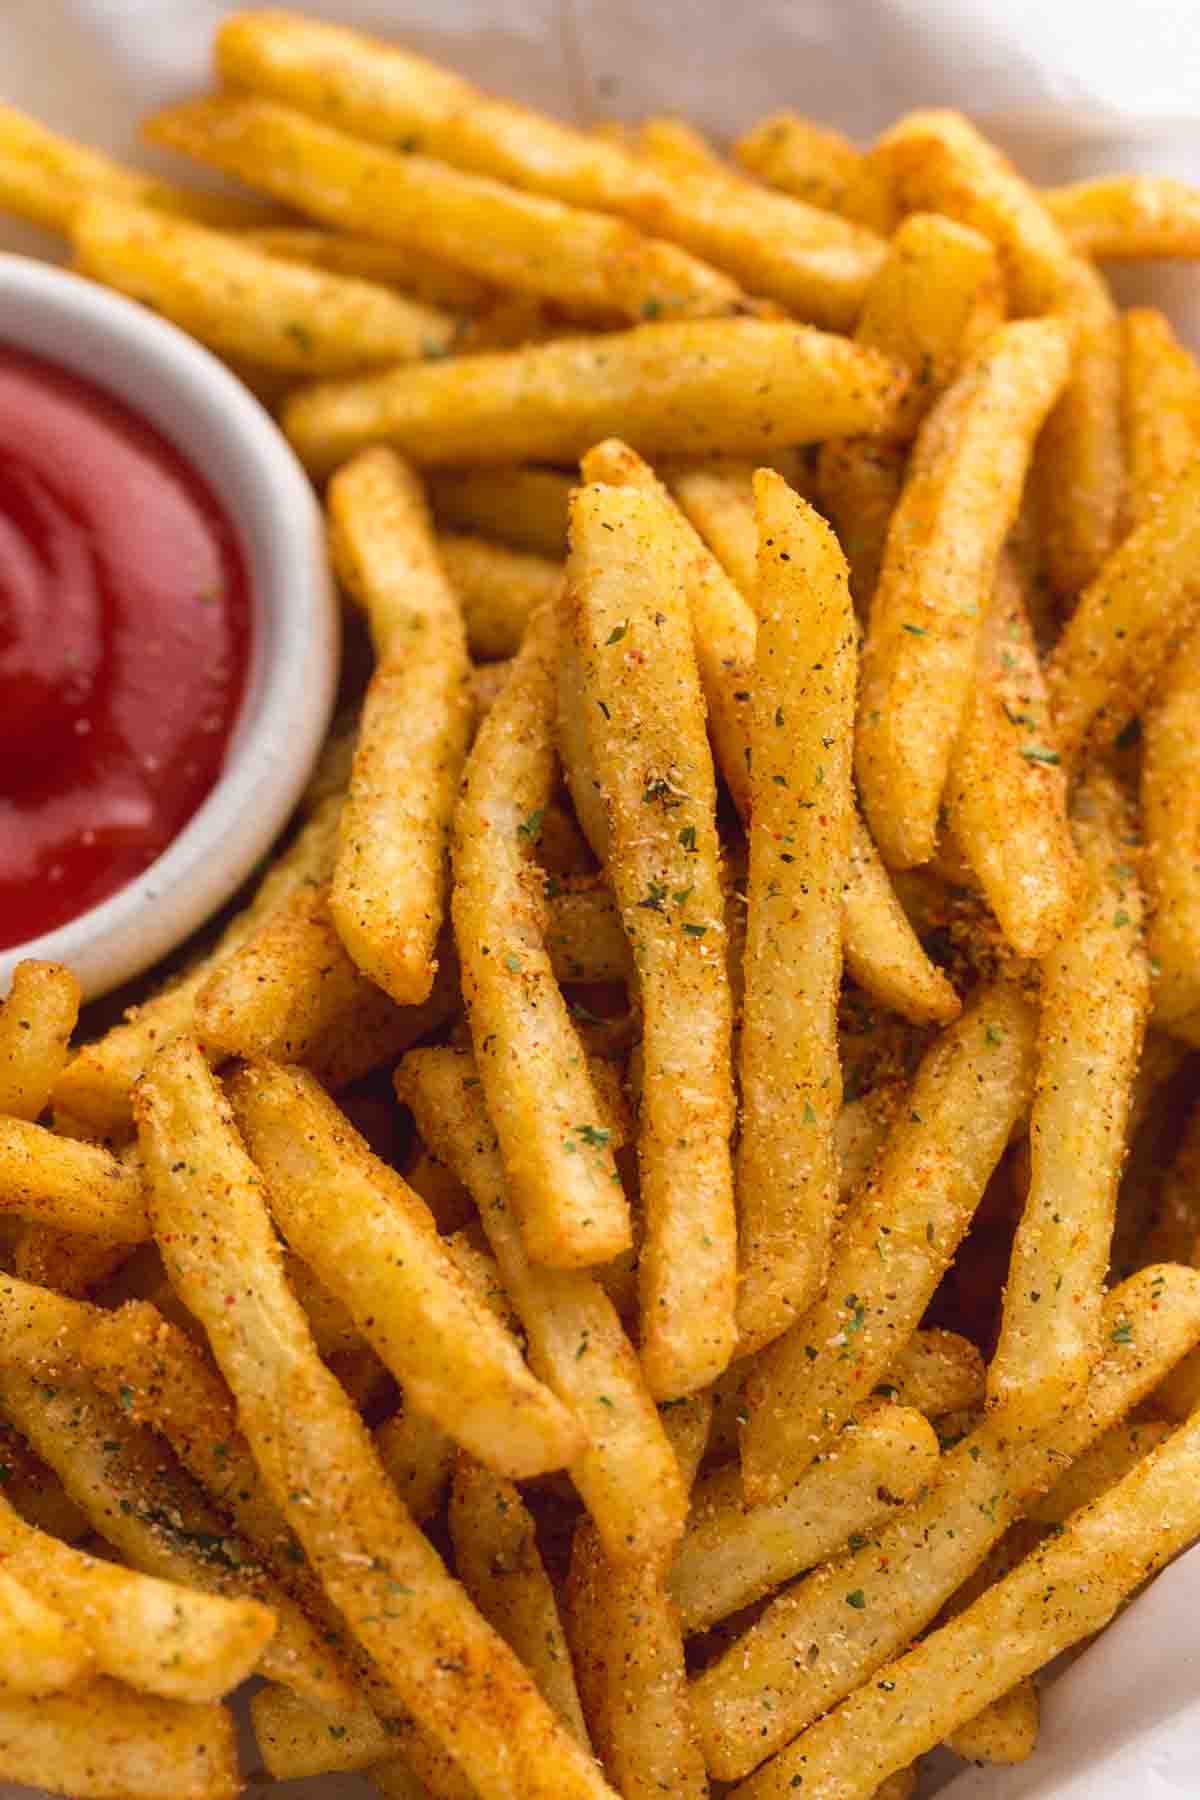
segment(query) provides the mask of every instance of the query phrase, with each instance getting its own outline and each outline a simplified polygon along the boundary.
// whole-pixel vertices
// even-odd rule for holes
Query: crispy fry
[[[1024,1677],[946,1735],[946,1746],[960,1757],[978,1764],[1012,1765],[1025,1761],[1037,1747],[1040,1724],[1040,1703],[1037,1689],[1029,1677]]]
[[[8,1561],[0,1571],[0,1696],[5,1703],[9,1698],[50,1696],[90,1678],[96,1665],[91,1645],[69,1609],[55,1608],[46,1596],[44,1584],[20,1580]]]
[[[710,1771],[724,1780],[742,1777],[909,1644],[980,1561],[1027,1502],[1057,1479],[1066,1460],[1078,1455],[1142,1399],[1200,1336],[1200,1274],[1176,1267],[1162,1267],[1137,1274],[1106,1297],[1104,1315],[1105,1357],[1095,1370],[1085,1403],[1048,1434],[1025,1434],[1012,1407],[995,1408],[967,1437],[942,1457],[936,1483],[860,1548],[850,1551],[771,1603],[759,1622],[691,1685],[692,1701]]]
[[[867,993],[914,1024],[945,1024],[958,1017],[960,1002],[951,982],[926,954],[899,901],[873,841],[857,812],[853,816],[846,886],[843,898],[843,950],[846,973]]]
[[[751,764],[753,782],[743,1020],[740,1044],[741,1126],[736,1172],[739,1225],[738,1351],[752,1352],[786,1331],[817,1297],[825,1280],[837,1200],[834,1124],[842,1103],[836,1016],[841,975],[842,892],[847,880],[853,809],[851,770],[856,673],[856,631],[844,559],[829,527],[774,474],[763,470],[754,478],[759,520],[759,614]]]
[[[0,1007],[0,1115],[34,1122],[44,1112],[67,1059],[69,1041],[77,1020],[80,1000],[79,984],[71,971],[60,965],[26,958],[15,967],[8,996]]]
[[[391,1754],[394,1720],[381,1721],[365,1703],[335,1711],[316,1707],[285,1686],[272,1683],[261,1687],[250,1698],[249,1708],[258,1747],[268,1774],[277,1779],[294,1779],[341,1770],[363,1769]]]
[[[1148,940],[1155,977],[1153,996],[1156,1019],[1195,1042],[1197,1033],[1187,1021],[1200,1005],[1200,856],[1197,852],[1197,801],[1200,796],[1200,760],[1196,732],[1196,708],[1200,690],[1200,630],[1193,629],[1168,671],[1144,725],[1141,796],[1146,847],[1143,867],[1151,913]]]
[[[302,1314],[285,1285],[258,1175],[240,1145],[212,1076],[195,1046],[182,1042],[159,1056],[137,1092],[139,1131],[148,1158],[156,1232],[173,1281],[204,1324],[238,1403],[239,1417],[268,1486],[303,1544],[332,1601],[402,1699],[451,1752],[465,1774],[502,1800],[606,1795],[607,1788],[550,1713],[505,1647],[474,1613],[396,1497],[354,1412],[319,1360]],[[201,1140],[204,1156],[180,1169],[178,1149]],[[242,1295],[239,1305],[227,1309],[224,1295],[234,1289]]]
[[[1103,259],[1200,257],[1200,193],[1195,186],[1163,175],[1114,175],[1048,189],[1043,194],[1043,203],[1078,255]]]
[[[439,562],[420,479],[391,452],[381,447],[365,452],[337,474],[328,491],[332,555],[342,581],[366,608],[377,664],[366,696],[350,787],[341,819],[339,846],[329,905],[339,934],[359,966],[402,1006],[427,1001],[437,966],[434,952],[445,909],[446,849],[454,800],[467,746],[471,712],[466,687],[468,664],[461,610]]]
[[[757,178],[818,208],[832,211],[890,236],[896,223],[894,202],[885,182],[879,176],[867,156],[842,135],[793,112],[782,111],[764,117],[735,143],[733,154],[738,162]]]
[[[776,1503],[748,1508],[743,1497],[740,1470],[732,1463],[704,1479],[694,1495],[688,1530],[672,1569],[667,1588],[678,1606],[685,1635],[700,1631],[753,1602],[841,1549],[852,1534],[869,1531],[917,1494],[936,1472],[939,1448],[933,1430],[918,1412],[902,1406],[885,1406],[849,1423],[833,1444]]]
[[[423,154],[377,147],[282,106],[246,95],[229,93],[174,105],[153,116],[145,128],[149,140],[241,178],[336,229],[396,243],[456,265],[491,283],[634,322],[643,317],[701,318],[736,313],[745,304],[737,283],[673,244],[645,235],[626,223],[474,175]]]
[[[0,1698],[0,1778],[71,1794],[79,1800],[235,1800],[241,1790],[232,1717],[221,1704],[190,1704],[137,1693],[115,1681],[101,1680],[66,1693],[35,1699],[12,1696]]]
[[[429,477],[429,496],[439,527],[457,533],[475,534],[559,562],[567,552],[567,516],[572,477],[546,467],[503,467],[437,471]]]
[[[660,1410],[660,1419],[675,1456],[686,1492],[691,1493],[707,1449],[714,1411],[714,1399],[711,1389],[666,1404]]]
[[[414,1111],[422,1137],[471,1190],[507,1288],[526,1331],[531,1367],[573,1410],[588,1430],[591,1442],[569,1472],[593,1518],[609,1560],[663,1561],[682,1531],[687,1504],[679,1468],[613,1304],[599,1283],[585,1272],[539,1268],[529,1260],[511,1209],[503,1167],[471,1059],[448,1049],[410,1052],[397,1071],[397,1092]]]
[[[1097,1354],[1103,1285],[1109,1258],[1117,1186],[1124,1154],[1130,1097],[1149,1005],[1149,973],[1140,935],[1142,907],[1136,869],[1127,859],[1131,825],[1119,791],[1103,775],[1093,774],[1077,796],[1074,813],[1076,837],[1089,882],[1084,912],[1042,965],[1038,1066],[1030,1127],[1031,1180],[1010,1263],[1000,1338],[988,1375],[989,1398],[1018,1397],[1032,1426],[1077,1403]]]
[[[833,439],[822,446],[818,460],[818,498],[823,511],[837,531],[849,564],[851,589],[859,615],[866,621],[880,577],[890,525],[903,491],[908,455],[906,444],[878,439]]]
[[[684,119],[665,114],[644,119],[636,133],[636,151],[661,164],[681,169],[706,170],[715,173],[728,173],[728,166],[706,138]]]
[[[1043,1525],[1064,1524],[1072,1513],[1101,1496],[1171,1434],[1174,1425],[1168,1420],[1155,1419],[1143,1421],[1124,1420],[1116,1423],[1067,1469],[1054,1485],[1029,1507],[1029,1519]]]
[[[747,1496],[754,1504],[778,1498],[801,1474],[862,1397],[870,1393],[913,1330],[956,1248],[1014,1125],[1027,1106],[1032,1086],[1035,1019],[1016,989],[999,983],[979,994],[927,1053],[878,1163],[841,1222],[825,1296],[780,1340],[757,1358],[746,1395],[749,1416],[742,1447]]]
[[[1165,316],[1151,308],[1128,310],[1122,321],[1124,353],[1123,418],[1127,480],[1123,523],[1130,530],[1143,522],[1200,450],[1200,367],[1193,356],[1177,341]]]
[[[749,319],[644,325],[628,332],[574,338],[521,350],[459,357],[383,376],[305,389],[285,409],[285,429],[312,472],[325,473],[369,442],[388,441],[422,466],[509,462],[522,459],[572,460],[598,441],[618,433],[647,456],[659,452],[765,454],[779,446],[831,436],[875,433],[891,425],[906,379],[886,358],[810,328]]]
[[[864,652],[856,768],[868,821],[886,861],[903,868],[928,860],[935,844],[938,810],[953,743],[968,699],[982,612],[993,582],[1001,546],[1015,519],[1035,437],[1069,374],[1069,336],[1056,321],[1025,321],[999,328],[946,392],[920,431],[905,487],[890,528]]]
[[[562,585],[562,563],[507,548],[474,536],[440,534],[437,551],[449,581],[461,605],[470,652],[476,658],[507,658],[516,654],[528,619],[539,606],[554,601]]]
[[[136,1244],[149,1236],[141,1170],[135,1160],[120,1159],[99,1146],[58,1136],[41,1126],[14,1118],[0,1119],[0,1194],[4,1208],[19,1216],[63,1230],[86,1233],[116,1243]]]
[[[508,683],[480,729],[470,756],[455,825],[453,918],[463,971],[463,989],[489,1112],[494,1121],[524,1240],[534,1259],[562,1267],[606,1261],[631,1243],[627,1208],[579,1039],[553,976],[546,944],[541,880],[529,859],[551,789],[553,766],[550,732],[558,626],[555,611],[546,608],[532,622]]]
[[[493,288],[463,270],[402,245],[301,226],[274,226],[249,229],[242,234],[242,240],[268,256],[372,283],[398,288],[427,306],[462,316],[484,311],[495,299]]]
[[[548,899],[546,940],[558,982],[631,982],[635,974],[629,944],[622,928],[620,914],[610,889],[599,877],[581,876]]]
[[[715,824],[715,787],[678,550],[658,528],[656,497],[630,489],[590,486],[574,495],[567,591],[576,646],[583,660],[589,754],[608,807],[611,848],[609,873],[638,970],[645,1025],[639,1164],[646,1228],[639,1266],[643,1363],[655,1397],[672,1398],[707,1384],[725,1365],[733,1348],[736,1252],[729,1139],[733,1114],[729,1054],[731,1007],[724,957],[724,912]]]
[[[915,1331],[890,1366],[881,1389],[900,1406],[912,1408],[930,1418],[981,1405],[985,1391],[985,1367],[978,1347],[957,1333],[936,1328]]]
[[[381,1462],[409,1511],[418,1522],[424,1523],[437,1513],[449,1487],[456,1456],[454,1440],[441,1431],[428,1416],[402,1401],[400,1409],[376,1429],[373,1440]]]
[[[23,1228],[13,1248],[12,1271],[24,1280],[82,1299],[107,1281],[133,1254],[133,1247],[74,1232],[63,1232],[47,1226],[34,1224]]]
[[[233,1081],[230,1094],[238,1126],[266,1182],[268,1205],[285,1238],[351,1312],[360,1330],[404,1386],[406,1399],[498,1472],[523,1477],[568,1464],[580,1451],[584,1434],[558,1401],[530,1375],[512,1338],[471,1291],[436,1232],[432,1216],[402,1179],[374,1156],[333,1102],[301,1071],[268,1064],[243,1070]]]

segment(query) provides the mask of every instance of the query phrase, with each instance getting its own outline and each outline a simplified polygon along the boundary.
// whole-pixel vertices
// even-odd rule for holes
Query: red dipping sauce
[[[111,895],[154,861],[192,816],[218,778],[241,701],[249,656],[250,600],[244,563],[231,523],[202,479],[154,429],[101,389],[40,359],[0,345],[0,948],[11,947],[67,922]]]

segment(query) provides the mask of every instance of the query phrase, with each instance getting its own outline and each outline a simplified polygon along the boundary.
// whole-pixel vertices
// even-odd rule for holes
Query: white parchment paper
[[[1189,0],[941,0],[310,0],[310,10],[374,30],[450,62],[487,87],[579,118],[673,110],[728,138],[765,110],[791,105],[866,139],[911,105],[946,104],[969,110],[1037,179],[1061,181],[1126,166],[1200,179],[1200,8]],[[944,1770],[932,1780],[947,1800],[1200,1800],[1200,1548],[1178,1561],[1044,1695],[1042,1742],[1033,1760],[1017,1770]],[[0,97],[112,151],[154,162],[137,150],[137,119],[147,110],[204,82],[213,23],[230,8],[223,0],[0,0]],[[1120,297],[1163,305],[1200,345],[1200,268],[1146,266],[1118,277]],[[371,1791],[360,1778],[338,1776],[292,1785],[298,1800],[359,1800]],[[0,244],[53,255],[53,243],[0,222]]]

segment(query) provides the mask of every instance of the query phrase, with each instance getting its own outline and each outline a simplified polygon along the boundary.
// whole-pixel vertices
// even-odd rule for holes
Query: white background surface
[[[1200,179],[1200,7],[1187,0],[931,0],[593,0],[312,0],[310,10],[366,26],[447,61],[490,88],[576,116],[675,111],[724,136],[738,131],[767,109],[794,106],[866,139],[912,104],[950,104],[972,112],[1038,179],[1066,180],[1107,169],[1135,167]],[[1032,1761],[1016,1771],[968,1770],[945,1789],[945,1800],[1172,1800],[1200,1796],[1200,1548],[1176,1564],[1045,1695],[1042,1744]],[[36,112],[46,121],[126,155],[135,150],[138,116],[204,81],[213,22],[230,8],[218,0],[0,0],[0,97]],[[1200,345],[1200,269],[1148,267],[1120,278],[1122,298],[1153,299]],[[369,1791],[357,1778],[335,1777],[289,1787],[305,1800],[349,1800]],[[52,252],[53,245],[0,224],[0,243]]]

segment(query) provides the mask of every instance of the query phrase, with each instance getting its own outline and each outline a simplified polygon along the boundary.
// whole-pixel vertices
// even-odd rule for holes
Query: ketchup
[[[249,594],[244,564],[230,521],[198,474],[144,421],[99,388],[31,355],[0,346],[0,948],[12,946],[61,925],[111,895],[154,861],[192,816],[218,777],[242,697],[249,654]]]

